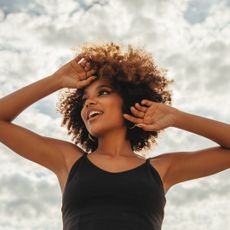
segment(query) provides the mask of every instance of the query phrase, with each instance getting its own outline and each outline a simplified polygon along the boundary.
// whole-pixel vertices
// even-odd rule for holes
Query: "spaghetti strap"
[[[147,164],[150,165],[151,165],[150,160],[152,158],[147,158],[146,161]]]
[[[155,167],[156,166],[154,166],[150,163],[150,159],[152,159],[156,157],[151,157],[147,159],[147,163],[149,166],[155,173],[157,177],[157,180],[161,183],[159,184],[163,187],[164,186],[163,183],[162,179],[158,171]]]
[[[83,152],[83,157],[87,157],[88,153],[84,151]]]
[[[87,156],[89,153],[82,151],[81,160],[76,161],[69,175],[62,198],[62,206],[63,230],[83,229],[87,230],[92,229],[98,230],[105,229],[115,230],[120,229],[151,229],[160,230],[164,215],[164,208],[166,201],[163,191],[163,187],[160,183],[160,177],[155,169],[150,166],[150,159],[146,159],[142,164],[132,169],[120,172],[109,172],[100,168],[92,163]]]

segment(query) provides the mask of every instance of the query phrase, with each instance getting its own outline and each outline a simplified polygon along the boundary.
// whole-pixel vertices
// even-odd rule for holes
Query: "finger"
[[[82,53],[81,55],[80,53],[78,56],[74,58],[75,62],[79,62],[83,57]]]
[[[142,112],[138,110],[133,106],[131,108],[131,112],[137,117],[143,118],[144,116],[144,112]]]
[[[90,77],[86,79],[79,82],[78,88],[80,88],[84,87],[89,84],[94,80],[96,79],[96,76],[90,76]]]
[[[144,105],[150,106],[155,102],[145,99],[141,101],[141,104]]]
[[[135,108],[143,112],[146,112],[147,108],[144,106],[142,106],[138,103],[136,103],[135,106]]]
[[[88,61],[85,66],[84,70],[87,71],[90,69],[90,63]]]
[[[136,124],[139,123],[143,122],[143,119],[137,118],[132,116],[128,114],[123,114],[123,117],[131,122],[136,123]]]
[[[95,69],[93,69],[91,70],[86,73],[86,77],[88,77],[92,75],[96,72]]]
[[[85,59],[83,58],[81,58],[80,61],[77,62],[78,59],[76,58],[74,59],[70,62],[72,67],[77,71],[79,71],[79,64],[81,67],[80,63]]]
[[[87,60],[86,62],[86,59],[82,58],[78,63],[79,64],[84,68],[86,64]]]

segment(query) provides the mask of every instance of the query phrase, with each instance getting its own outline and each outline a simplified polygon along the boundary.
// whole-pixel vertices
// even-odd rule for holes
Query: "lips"
[[[99,114],[92,117],[87,120],[90,121],[91,121],[96,119],[104,113],[100,114]]]
[[[87,113],[87,120],[89,120],[89,115],[91,111],[93,111],[102,112],[103,114],[103,111],[93,108],[92,108],[88,110]]]

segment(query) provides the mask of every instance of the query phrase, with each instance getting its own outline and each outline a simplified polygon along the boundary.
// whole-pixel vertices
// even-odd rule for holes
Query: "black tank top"
[[[129,170],[121,172],[108,172],[98,167],[89,160],[85,152],[73,165],[69,173],[62,198],[62,208],[63,230],[160,230],[161,228],[164,216],[164,209],[166,202],[162,181],[157,171],[150,163],[148,159],[141,165]]]

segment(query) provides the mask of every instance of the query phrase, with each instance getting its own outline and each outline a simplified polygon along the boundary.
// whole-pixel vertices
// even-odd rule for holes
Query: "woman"
[[[206,176],[222,171],[230,167],[230,125],[206,118],[190,114],[175,108],[171,107],[171,93],[165,89],[170,82],[166,78],[163,71],[156,67],[150,55],[143,51],[129,47],[127,52],[121,50],[119,46],[112,43],[103,45],[83,47],[81,54],[63,66],[53,74],[0,99],[0,141],[18,154],[47,168],[54,172],[59,181],[63,196],[62,202],[63,228],[67,230],[106,230],[111,229],[127,230],[132,229],[157,230],[161,229],[166,201],[165,195],[172,186],[181,182]],[[69,142],[39,135],[12,123],[16,116],[29,106],[40,99],[54,92],[64,88],[70,89],[63,94],[59,102],[58,109],[64,116],[62,125],[66,125],[69,133],[73,136],[74,143]],[[159,132],[169,127],[174,127],[198,134],[216,142],[218,146],[191,152],[175,152],[165,153],[152,158],[144,159],[137,154],[138,151],[150,149],[155,142]]]

